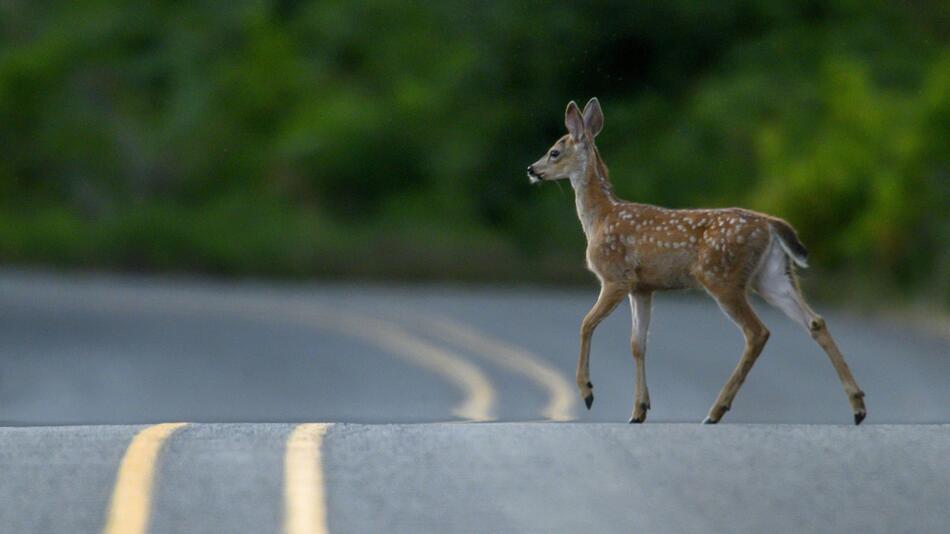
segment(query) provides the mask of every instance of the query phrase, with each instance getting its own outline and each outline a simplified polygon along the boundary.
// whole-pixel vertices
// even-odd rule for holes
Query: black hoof
[[[587,409],[590,410],[593,402],[593,396],[594,395],[590,394],[589,395],[585,397],[584,401]]]
[[[866,413],[862,412],[860,413],[855,413],[854,415],[854,419],[855,425],[860,425],[863,420],[865,419],[866,415]]]
[[[644,422],[645,418],[643,417],[633,417],[627,422],[630,424],[640,424]]]
[[[702,423],[705,424],[716,424],[719,422],[715,420],[714,420],[707,416],[703,421]]]

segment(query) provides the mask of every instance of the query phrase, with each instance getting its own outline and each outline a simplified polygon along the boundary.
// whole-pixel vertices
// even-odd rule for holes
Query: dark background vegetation
[[[674,207],[741,205],[786,217],[799,229],[818,271],[830,294],[895,296],[950,308],[950,3],[943,1],[817,1],[513,2],[297,1],[163,2],[0,0],[0,260],[8,264],[243,275],[489,281],[584,282],[583,241],[569,186],[529,187],[524,171],[562,131],[565,102],[600,96],[608,125],[598,141],[618,191],[624,198]]]

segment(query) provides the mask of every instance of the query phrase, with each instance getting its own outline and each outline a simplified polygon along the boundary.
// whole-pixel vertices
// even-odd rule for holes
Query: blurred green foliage
[[[567,100],[600,96],[608,123],[599,143],[619,193],[625,198],[675,207],[743,205],[789,218],[813,252],[813,263],[835,280],[858,280],[864,287],[950,302],[950,4],[944,1],[835,1],[497,2],[314,1],[153,2],[1,0],[0,19],[0,259],[14,263],[237,274],[558,281],[583,279],[583,241],[568,188],[529,188],[523,170],[563,131],[562,112]]]

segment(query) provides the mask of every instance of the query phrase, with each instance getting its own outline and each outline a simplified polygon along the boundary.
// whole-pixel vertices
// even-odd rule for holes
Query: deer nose
[[[527,168],[528,175],[529,174],[534,175],[535,173],[533,166],[534,165],[529,165]]]

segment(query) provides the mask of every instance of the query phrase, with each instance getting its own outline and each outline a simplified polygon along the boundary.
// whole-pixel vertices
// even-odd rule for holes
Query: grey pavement
[[[746,532],[944,532],[950,519],[948,474],[950,453],[950,426],[765,426],[707,427],[700,425],[530,424],[344,427],[332,427],[326,441],[330,531],[344,532]]]
[[[595,299],[595,291],[422,286],[284,285],[0,272],[0,425],[139,423],[178,420],[201,422],[253,422],[330,421],[376,423],[449,421],[462,393],[441,376],[345,332],[298,323],[272,312],[320,307],[390,320],[405,327],[413,335],[451,350],[483,372],[496,393],[493,416],[500,421],[537,420],[547,397],[537,386],[469,349],[435,341],[417,317],[446,318],[529,352],[558,373],[573,389],[579,321]],[[942,339],[893,324],[865,320],[819,307],[867,397],[868,423],[950,423],[950,336]],[[738,360],[743,342],[738,330],[707,297],[674,292],[656,297],[646,364],[652,407],[647,422],[700,422]],[[804,331],[760,301],[757,307],[773,334],[723,422],[802,423],[846,423],[852,419],[846,398],[828,359]],[[621,307],[596,330],[590,363],[596,402],[589,413],[575,396],[572,414],[580,421],[620,422],[629,419],[633,398],[634,365],[629,352],[630,310]]]
[[[570,423],[539,422],[552,392],[497,356],[523,353],[572,388],[579,321],[595,298],[595,291],[518,288],[281,284],[0,271],[0,532],[100,532],[121,458],[134,435],[149,422],[194,421],[168,438],[157,461],[150,532],[280,532],[283,519],[282,466],[285,443],[296,422],[335,422],[322,443],[329,532],[946,532],[950,508],[950,339],[820,308],[867,396],[869,415],[863,426],[853,428],[845,396],[828,360],[804,331],[760,302],[756,305],[773,334],[721,426],[698,425],[739,357],[741,335],[708,299],[680,293],[656,297],[646,370],[653,408],[645,425],[626,425],[632,404],[634,370],[629,351],[629,310],[619,308],[595,333],[591,365],[596,401],[588,412],[571,390]],[[503,423],[460,423],[455,407],[476,396],[490,400],[490,416]],[[465,327],[489,345],[455,344],[432,331],[432,318]],[[399,355],[404,347],[428,347],[429,359]],[[359,318],[355,323],[334,323],[336,314]],[[486,355],[493,342],[512,350]],[[381,325],[399,332],[374,337]]]
[[[950,425],[732,425],[664,424],[444,423],[418,425],[334,425],[323,440],[328,532],[654,532],[825,533],[830,532],[941,533],[950,522],[948,468]],[[282,522],[280,455],[292,424],[217,424],[188,426],[169,437],[157,466],[150,525],[152,533],[278,533]],[[0,428],[0,523],[4,532],[97,532],[102,526],[111,482],[125,445],[139,426]]]

